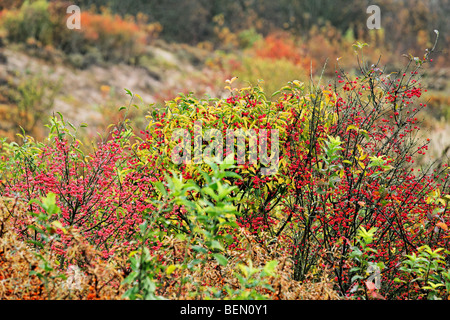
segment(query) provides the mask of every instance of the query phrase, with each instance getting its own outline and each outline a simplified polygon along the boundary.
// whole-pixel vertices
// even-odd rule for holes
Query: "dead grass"
[[[72,246],[67,250],[67,257],[72,263],[64,270],[59,269],[58,260],[50,245],[46,245],[44,250],[36,251],[33,247],[21,240],[14,228],[15,219],[30,219],[25,204],[16,199],[0,198],[0,299],[9,300],[64,300],[68,299],[93,300],[97,299],[108,300],[121,299],[128,287],[121,283],[130,271],[125,250],[117,249],[114,257],[107,260],[84,239],[76,229],[67,228],[67,232],[71,239]],[[254,268],[263,268],[268,261],[277,259],[276,276],[266,279],[273,288],[273,292],[263,288],[258,288],[259,292],[268,295],[271,300],[313,300],[339,299],[338,295],[333,289],[333,284],[328,275],[328,271],[321,272],[319,282],[316,274],[302,283],[291,279],[293,264],[286,254],[282,254],[274,248],[265,248],[257,244],[256,240],[242,229],[240,234],[245,240],[241,243],[243,250],[228,251],[229,262],[226,267],[221,267],[214,259],[208,260],[202,268],[196,268],[192,271],[175,271],[169,276],[165,274],[161,275],[157,293],[168,299],[203,299],[208,289],[215,288],[222,291],[225,285],[234,290],[239,289],[240,285],[235,275],[239,264],[247,264],[251,261]],[[163,239],[167,251],[158,253],[163,257],[170,257],[171,261],[166,261],[167,264],[174,263],[184,255],[188,244],[184,241],[172,237]],[[189,276],[193,281],[180,285],[180,276]],[[188,259],[195,257],[189,253]],[[203,286],[194,285],[197,281]],[[34,223],[32,218],[29,223]]]

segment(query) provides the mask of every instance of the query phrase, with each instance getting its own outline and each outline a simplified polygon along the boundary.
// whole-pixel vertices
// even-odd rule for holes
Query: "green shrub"
[[[25,1],[19,11],[7,11],[2,17],[2,25],[7,31],[7,37],[10,41],[19,42],[25,42],[30,38],[35,39],[44,45],[52,44],[53,39],[54,25],[48,10],[49,6],[46,0],[40,0],[36,1]]]

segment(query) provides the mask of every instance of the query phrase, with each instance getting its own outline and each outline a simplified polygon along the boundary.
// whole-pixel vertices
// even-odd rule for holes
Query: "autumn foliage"
[[[66,11],[68,6],[67,2],[49,2],[40,0],[32,2],[25,1],[19,8],[5,9],[1,11],[1,18],[0,27],[6,31],[6,37],[10,42],[26,43],[43,48],[51,48],[60,50],[69,56],[69,61],[74,63],[82,57],[87,55],[93,62],[130,62],[143,52],[145,45],[157,37],[162,27],[157,23],[147,23],[148,18],[142,14],[132,17],[124,18],[116,14],[112,14],[105,8],[102,13],[96,13],[89,11],[81,11],[80,17],[83,28],[72,30],[66,27],[69,15]]]
[[[333,80],[325,84],[293,80],[269,96],[260,85],[241,88],[235,86],[234,79],[227,80],[228,95],[223,98],[197,98],[192,94],[180,95],[161,107],[153,107],[146,118],[148,123],[144,130],[135,129],[126,117],[137,96],[126,90],[131,100],[129,106],[120,108],[123,118],[91,146],[84,146],[77,136],[84,126],[75,127],[60,114],[50,118],[48,137],[41,142],[21,133],[21,144],[2,140],[0,167],[0,258],[1,296],[7,299],[380,299],[448,299],[450,286],[450,275],[447,263],[449,180],[447,163],[420,168],[416,160],[427,152],[429,140],[420,140],[420,112],[428,106],[420,100],[425,90],[419,82],[421,69],[429,62],[434,46],[421,57],[409,56],[404,69],[394,74],[385,74],[381,65],[362,62],[358,76],[352,77],[338,66]],[[224,139],[229,131],[252,130],[258,135],[271,130],[278,132],[278,143],[271,135],[265,147],[269,152],[255,163],[236,164],[241,156],[248,160],[250,149],[223,153],[224,161],[174,162],[173,154],[182,139],[173,139],[174,132],[180,129],[203,139],[184,142],[187,147],[200,150],[202,155],[210,149],[214,140]],[[121,32],[133,32],[135,25],[115,17],[101,18],[85,13],[85,40],[97,41],[103,37],[101,31],[122,40]],[[267,37],[265,47],[255,52],[263,59],[284,58],[295,64],[305,63],[289,41]],[[264,170],[276,152],[279,156],[276,173],[263,175]],[[112,27],[102,19],[112,19],[125,28]],[[251,136],[243,136],[246,146],[256,143]],[[362,51],[366,44],[356,43],[355,48]],[[215,129],[215,137],[205,133]]]
[[[312,56],[306,54],[305,50],[296,44],[293,39],[288,37],[284,34],[276,35],[278,34],[271,34],[265,37],[263,42],[256,46],[255,50],[255,54],[257,57],[266,58],[271,60],[275,60],[284,59],[291,62],[295,65],[305,70],[313,68],[315,69],[316,65],[315,62],[313,65],[310,58],[308,58]]]

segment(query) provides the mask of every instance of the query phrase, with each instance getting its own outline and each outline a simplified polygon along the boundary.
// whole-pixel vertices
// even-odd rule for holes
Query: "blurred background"
[[[15,140],[15,134],[22,129],[39,140],[45,135],[45,123],[52,112],[59,111],[75,125],[88,123],[87,136],[91,136],[119,118],[118,108],[129,103],[125,88],[142,97],[133,102],[140,106],[131,115],[137,126],[145,127],[145,115],[153,105],[162,105],[179,94],[192,92],[197,96],[221,97],[227,94],[225,80],[238,76],[237,85],[257,84],[258,79],[263,79],[262,85],[269,95],[295,78],[305,82],[323,75],[325,82],[334,75],[337,64],[351,74],[358,75],[358,65],[354,45],[357,41],[369,44],[364,49],[364,58],[386,67],[387,72],[397,71],[409,61],[403,55],[423,56],[425,49],[433,46],[436,36],[434,29],[439,30],[440,35],[432,63],[425,66],[422,84],[429,89],[422,98],[429,106],[427,113],[422,115],[425,129],[432,139],[431,149],[439,155],[450,143],[450,64],[449,60],[450,38],[450,0],[383,0],[375,1],[323,0],[163,0],[81,0],[77,1],[47,0],[0,0],[0,136]],[[380,7],[381,28],[370,30],[367,26],[367,7],[373,4]],[[67,29],[67,7],[76,4],[80,9],[81,29]]]

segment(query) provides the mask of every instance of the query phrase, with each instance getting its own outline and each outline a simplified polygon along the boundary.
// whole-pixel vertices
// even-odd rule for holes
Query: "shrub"
[[[0,295],[2,299],[13,300],[37,300],[82,299],[86,300],[105,299],[120,299],[127,287],[121,286],[123,271],[122,267],[125,263],[125,255],[121,255],[119,249],[112,260],[105,260],[100,252],[94,249],[76,229],[71,227],[65,228],[55,221],[49,221],[52,212],[58,211],[54,195],[50,194],[42,199],[37,199],[36,204],[42,208],[41,214],[32,216],[27,213],[27,204],[16,198],[0,198]],[[55,253],[51,244],[60,241],[62,232],[66,238],[70,237],[72,245],[69,252],[72,264],[68,267],[62,267],[55,258]],[[16,221],[22,219],[28,222],[30,230],[36,231],[40,236],[41,241],[35,240],[24,242],[16,232]]]
[[[107,11],[97,14],[87,11],[81,11],[81,22],[83,26],[80,30],[71,30],[66,27],[67,12],[67,3],[55,2],[49,3],[44,0],[30,2],[26,0],[20,8],[2,11],[2,19],[0,26],[6,30],[8,41],[25,43],[31,39],[36,40],[39,46],[52,46],[68,54],[92,55],[84,63],[100,61],[91,53],[94,49],[98,50],[102,60],[110,62],[117,62],[121,61],[132,62],[138,55],[142,54],[145,44],[157,36],[161,28],[158,24],[147,24],[142,14],[135,19],[130,17],[125,19],[117,15],[113,15]]]
[[[271,34],[264,38],[264,41],[255,43],[255,55],[258,57],[264,58],[272,60],[284,59],[291,62],[295,65],[299,67],[304,70],[308,70],[316,65],[311,66],[311,61],[302,51],[301,47],[296,44],[293,39],[289,38],[286,34],[277,35],[275,34]]]
[[[444,233],[433,227],[441,218],[444,225],[449,223],[442,214],[446,209],[427,200],[427,196],[439,189],[442,194],[448,193],[447,185],[448,173],[416,168],[414,164],[415,157],[426,152],[428,142],[419,142],[415,137],[419,128],[417,114],[426,105],[413,100],[421,95],[422,89],[415,79],[422,64],[428,61],[430,49],[423,58],[411,57],[404,71],[396,78],[385,75],[376,64],[361,69],[362,76],[351,81],[344,73],[337,73],[336,82],[328,86],[335,94],[333,110],[335,120],[330,126],[324,125],[320,117],[320,106],[324,96],[316,95],[311,101],[311,117],[305,119],[305,124],[287,130],[298,136],[305,128],[309,128],[309,135],[295,139],[291,149],[290,176],[294,182],[288,210],[292,223],[289,229],[294,240],[292,249],[296,265],[295,278],[301,280],[321,256],[333,268],[342,294],[347,294],[352,284],[349,274],[350,267],[348,256],[351,245],[355,241],[358,228],[377,228],[378,240],[371,244],[377,251],[376,262],[387,265],[383,275],[381,294],[391,296],[396,290],[392,282],[397,271],[395,267],[402,259],[402,254],[415,251],[417,247],[427,244],[434,246],[445,246]]]
[[[19,10],[13,10],[2,13],[2,25],[7,31],[7,37],[10,41],[19,42],[25,42],[30,38],[36,39],[44,45],[51,44],[52,42],[53,24],[48,9],[49,6],[46,0],[40,0],[31,2],[25,1]]]
[[[111,254],[115,244],[123,243],[132,238],[142,220],[141,212],[150,205],[143,200],[153,191],[143,184],[148,183],[150,177],[138,176],[136,171],[129,173],[126,169],[133,164],[133,157],[125,151],[129,146],[131,133],[124,125],[117,127],[111,132],[111,136],[103,141],[90,153],[84,153],[82,144],[76,137],[77,129],[63,118],[51,117],[50,132],[45,142],[35,142],[31,136],[21,136],[23,140],[22,145],[14,143],[3,143],[1,177],[3,182],[2,195],[9,197],[17,197],[26,203],[34,199],[38,199],[51,192],[57,195],[57,204],[62,210],[52,215],[51,220],[58,220],[64,227],[71,226],[77,227],[86,239],[107,257]],[[62,238],[62,245],[56,248],[63,264],[71,241]],[[25,239],[32,237],[27,231],[26,221],[17,220],[18,233]],[[30,203],[29,212],[36,212],[40,209]]]
[[[442,248],[432,250],[427,244],[420,247],[410,255],[406,255],[406,259],[404,260],[399,268],[400,272],[399,277],[393,280],[402,284],[399,290],[407,293],[407,299],[411,299],[418,300],[426,298],[434,300],[448,299],[450,286],[450,274],[445,257],[450,253]]]
[[[433,167],[420,169],[415,166],[415,158],[427,151],[427,142],[418,141],[416,137],[419,127],[417,113],[427,105],[413,101],[421,96],[423,90],[415,78],[433,50],[428,50],[423,58],[412,57],[399,76],[385,75],[377,64],[362,64],[361,76],[351,80],[343,70],[336,70],[336,81],[325,88],[312,85],[308,88],[297,80],[273,94],[279,97],[274,101],[269,100],[260,86],[234,90],[229,98],[218,100],[198,100],[190,95],[182,96],[168,102],[165,109],[149,117],[150,125],[139,151],[147,164],[178,171],[186,178],[203,181],[197,167],[188,161],[176,164],[170,158],[180,145],[195,150],[203,140],[195,140],[196,133],[204,138],[200,150],[209,152],[226,135],[227,129],[276,129],[279,133],[279,170],[272,176],[261,175],[261,165],[241,164],[236,171],[243,179],[228,179],[231,184],[238,186],[236,206],[240,214],[238,222],[258,236],[262,244],[274,241],[291,241],[284,248],[291,253],[294,263],[294,279],[304,280],[321,258],[334,271],[341,295],[347,295],[354,284],[349,273],[352,262],[349,256],[360,227],[377,230],[378,240],[370,244],[376,252],[374,259],[386,266],[383,276],[381,295],[391,297],[396,291],[393,281],[396,275],[395,265],[401,261],[404,253],[408,254],[424,244],[445,247],[445,227],[450,222],[444,217],[445,205],[436,202],[441,196],[430,199],[430,194],[447,194],[447,171],[433,171]],[[171,140],[175,129],[187,129],[187,135]],[[216,128],[216,140],[206,134],[210,128]],[[195,124],[196,119],[202,119],[202,127]],[[357,48],[362,49],[364,44],[356,44]],[[249,137],[245,143],[253,143]],[[438,222],[441,227],[433,228]],[[238,161],[238,153],[233,160]]]
[[[416,159],[427,151],[429,141],[418,140],[419,124],[418,113],[427,106],[418,100],[424,91],[417,80],[421,69],[430,59],[434,46],[421,57],[410,56],[403,70],[395,74],[386,74],[378,64],[360,60],[360,74],[353,78],[338,67],[335,79],[326,85],[312,83],[307,85],[295,79],[268,97],[260,85],[240,89],[232,87],[235,79],[227,80],[229,97],[197,99],[193,94],[181,94],[161,108],[154,107],[148,116],[148,127],[137,136],[125,119],[112,128],[107,138],[96,145],[92,153],[85,153],[75,135],[78,130],[60,118],[52,117],[48,139],[40,144],[24,135],[22,145],[3,142],[0,166],[1,194],[27,203],[29,214],[26,218],[9,217],[20,239],[33,245],[35,249],[46,248],[57,255],[60,267],[67,267],[72,260],[70,249],[75,240],[63,231],[74,227],[108,259],[120,245],[129,256],[124,268],[126,295],[129,299],[180,298],[277,298],[302,296],[301,288],[321,288],[324,297],[337,297],[329,285],[333,283],[341,298],[400,299],[413,297],[440,299],[448,296],[448,203],[450,198],[448,166],[418,168]],[[57,232],[59,239],[56,244],[44,230]],[[355,43],[355,48],[362,51],[366,44]],[[287,287],[291,290],[288,295],[281,292]],[[376,280],[371,281],[375,269]]]
[[[89,47],[96,47],[105,61],[110,61],[115,62],[124,60],[128,61],[143,52],[143,46],[146,40],[144,31],[132,20],[125,20],[117,15],[112,15],[107,12],[100,14],[94,14],[84,10],[81,14],[81,20],[84,26],[80,30],[76,30],[81,36],[78,41],[74,37],[71,46],[78,49],[83,54],[87,52]]]

